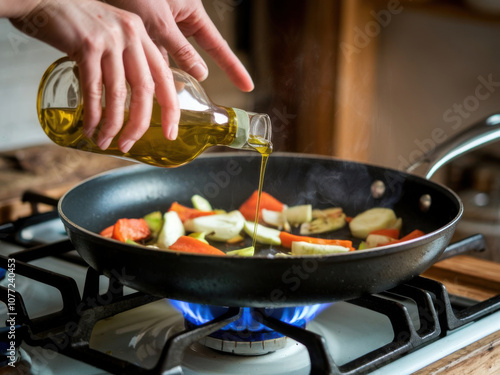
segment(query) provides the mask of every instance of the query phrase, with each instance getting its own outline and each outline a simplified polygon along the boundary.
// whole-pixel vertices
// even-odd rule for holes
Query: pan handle
[[[424,154],[410,165],[405,171],[411,172],[424,163],[428,163],[427,171],[424,178],[430,179],[437,170],[444,165],[454,159],[468,152],[496,141],[500,138],[500,113],[491,115],[484,119],[467,128],[441,144],[439,144],[432,150]]]
[[[472,251],[479,252],[484,251],[486,247],[484,235],[480,234],[476,234],[461,240],[459,240],[447,246],[440,257],[438,261],[444,260],[453,257],[457,255],[461,255]]]

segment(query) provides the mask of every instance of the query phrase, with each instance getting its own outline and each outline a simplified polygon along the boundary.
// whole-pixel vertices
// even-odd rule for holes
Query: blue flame
[[[264,309],[265,314],[272,317],[289,324],[303,327],[318,314],[331,304],[316,304],[314,305],[280,308],[272,308]],[[183,313],[185,319],[194,325],[200,325],[210,321],[218,317],[227,311],[227,307],[214,306],[198,304],[174,300],[170,300],[170,303],[177,309]],[[242,317],[234,322],[221,329],[226,331],[241,332],[245,331],[254,332],[272,331],[259,322],[259,316],[255,310],[251,308],[243,308]]]

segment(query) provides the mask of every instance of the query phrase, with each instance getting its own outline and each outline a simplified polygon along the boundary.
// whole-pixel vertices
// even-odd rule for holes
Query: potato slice
[[[349,224],[350,229],[353,236],[359,238],[364,239],[373,231],[390,227],[396,223],[397,218],[393,210],[388,208],[376,207],[363,212],[354,217]]]

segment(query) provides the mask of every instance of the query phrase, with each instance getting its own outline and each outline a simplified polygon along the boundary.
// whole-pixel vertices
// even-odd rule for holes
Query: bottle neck
[[[237,126],[237,132],[234,140],[228,147],[240,149],[255,150],[261,153],[271,154],[272,148],[271,135],[272,137],[271,122],[269,116],[264,114],[249,112],[236,108],[232,108],[236,114]]]

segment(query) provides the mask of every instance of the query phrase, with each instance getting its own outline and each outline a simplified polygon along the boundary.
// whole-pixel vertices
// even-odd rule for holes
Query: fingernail
[[[170,140],[175,140],[177,138],[178,134],[178,128],[175,124],[174,126],[171,126],[168,132],[168,134],[167,138]]]
[[[208,69],[204,64],[200,63],[195,63],[197,64],[193,65],[189,71],[189,73],[199,81],[201,81],[205,80],[208,76]]]
[[[97,145],[103,150],[107,149],[111,143],[113,139],[114,138],[110,137],[99,136],[98,140],[97,141]]]
[[[126,140],[120,145],[120,149],[123,153],[127,153],[132,147],[134,143],[134,141],[130,140]]]

